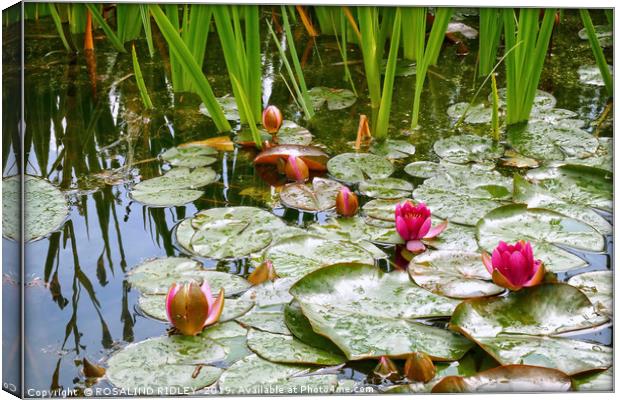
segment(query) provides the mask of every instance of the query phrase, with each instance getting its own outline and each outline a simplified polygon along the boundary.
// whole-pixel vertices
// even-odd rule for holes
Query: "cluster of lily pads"
[[[177,224],[174,236],[185,255],[216,260],[248,259],[255,271],[247,277],[209,269],[194,258],[172,257],[145,261],[130,271],[127,281],[140,292],[139,306],[144,314],[176,327],[168,334],[129,345],[108,359],[107,378],[116,386],[133,389],[145,387],[189,387],[229,394],[264,394],[269,386],[279,386],[286,394],[313,387],[317,393],[352,391],[379,376],[384,384],[375,388],[389,392],[432,391],[610,389],[612,347],[566,337],[567,333],[579,334],[611,323],[611,271],[570,273],[589,264],[577,252],[604,252],[606,235],[613,233],[610,223],[597,210],[612,212],[611,140],[590,135],[572,111],[556,109],[554,97],[539,91],[532,121],[518,133],[508,133],[505,144],[472,133],[448,137],[433,144],[439,162],[415,161],[403,167],[416,181],[392,177],[397,165],[416,151],[406,140],[376,143],[366,152],[343,153],[332,157],[309,142],[283,143],[277,128],[277,141],[257,156],[253,163],[273,167],[294,181],[278,188],[281,206],[306,212],[323,213],[328,217],[305,226],[291,226],[269,211],[253,207],[228,207],[203,210]],[[149,194],[149,182],[177,172],[187,177],[207,166],[213,154],[190,146],[173,148],[161,156],[174,167],[162,177],[138,183],[131,197],[141,201],[135,190]],[[339,372],[350,362],[369,359],[379,363],[365,383],[344,378]],[[196,316],[174,312],[193,298],[207,306]],[[480,369],[471,365],[474,352],[486,352],[489,366]],[[396,248],[391,272],[376,266],[378,260],[391,258],[385,250]],[[502,259],[523,270],[521,275],[505,271]],[[190,328],[178,322],[179,315],[196,319]],[[497,164],[512,167],[513,176],[496,171]],[[275,139],[264,121],[267,141]],[[299,176],[298,166],[307,167],[307,175]],[[218,291],[223,299],[220,304],[211,296]],[[559,282],[564,274],[573,275],[566,283]],[[465,119],[465,123],[479,123],[481,118]],[[364,205],[357,211],[357,195]],[[356,205],[347,210],[341,203]],[[196,190],[190,185],[177,189]]]

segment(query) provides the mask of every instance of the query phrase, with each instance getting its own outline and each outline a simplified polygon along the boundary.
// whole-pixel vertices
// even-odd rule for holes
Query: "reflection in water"
[[[191,94],[171,94],[167,79],[169,66],[166,46],[157,30],[153,31],[157,54],[151,60],[144,41],[135,43],[146,83],[157,111],[144,112],[133,76],[130,56],[110,50],[108,41],[95,37],[95,53],[68,56],[57,37],[29,40],[26,50],[25,110],[26,128],[24,143],[27,173],[47,178],[65,191],[71,206],[70,216],[62,229],[26,246],[26,276],[29,281],[42,280],[44,284],[26,288],[26,357],[30,364],[25,376],[29,388],[50,389],[84,387],[85,383],[79,372],[84,356],[97,363],[126,343],[164,334],[167,326],[142,316],[135,311],[137,296],[123,279],[128,269],[149,257],[181,255],[171,233],[177,222],[201,209],[229,205],[253,205],[270,208],[274,189],[267,183],[276,184],[283,178],[267,168],[255,170],[250,163],[254,154],[242,148],[223,155],[214,167],[222,179],[208,187],[200,199],[183,207],[150,208],[133,201],[127,193],[134,182],[163,174],[157,157],[163,150],[185,142],[219,135],[211,121],[198,112],[199,99]],[[450,46],[442,53],[439,66],[429,73],[424,96],[427,100],[421,114],[421,128],[412,139],[417,146],[415,161],[432,158],[430,147],[438,137],[454,134],[444,110],[452,103],[469,100],[481,82],[474,84],[476,44],[471,42],[470,55],[458,59]],[[544,87],[553,88],[559,106],[577,111],[582,119],[593,120],[604,107],[600,89],[578,85],[576,73],[567,77],[566,70],[573,71],[592,54],[586,44],[572,41],[572,26],[561,26],[549,64],[549,73],[542,78]],[[366,100],[362,99],[353,108],[339,112],[318,112],[311,130],[319,142],[325,144],[330,154],[350,150],[349,142],[354,141],[359,113],[371,114]],[[306,69],[309,86],[347,87],[339,53],[331,37],[321,37],[309,42]],[[266,40],[264,60],[263,102],[275,104],[295,119],[301,118],[278,74],[283,65]],[[19,163],[18,114],[6,113],[3,122],[3,176],[18,174]],[[230,91],[217,35],[210,35],[205,65],[218,97]],[[414,77],[400,78],[395,88],[392,127],[395,134],[408,125]],[[18,81],[17,59],[4,52],[5,67],[3,102],[5,109],[18,107]],[[324,217],[280,209],[275,212],[292,224],[303,224]],[[50,20],[44,18],[26,24],[26,34],[35,36],[54,30]],[[7,247],[16,244],[3,238],[5,276],[17,281],[19,273],[7,274],[6,268],[17,270],[17,258],[9,259]],[[239,261],[208,266],[247,275],[247,263]],[[353,62],[350,69],[359,90],[365,83],[359,63]],[[19,356],[18,343],[5,343],[5,354]],[[5,296],[16,296],[10,284],[4,279]],[[359,62],[361,55],[355,50],[348,57]],[[13,39],[9,31],[4,44]],[[300,52],[307,42],[301,40]]]

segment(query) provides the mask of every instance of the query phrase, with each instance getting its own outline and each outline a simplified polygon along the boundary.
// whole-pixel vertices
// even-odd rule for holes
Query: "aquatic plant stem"
[[[602,49],[594,28],[588,9],[580,9],[579,12],[586,31],[591,48],[605,85],[607,95],[611,97],[613,96],[613,80]]]

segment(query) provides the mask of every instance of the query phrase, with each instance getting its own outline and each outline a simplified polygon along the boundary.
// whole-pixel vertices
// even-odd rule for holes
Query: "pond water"
[[[27,244],[25,252],[25,331],[26,361],[25,380],[27,387],[41,390],[85,388],[85,377],[80,373],[82,358],[104,363],[110,354],[130,343],[165,334],[167,325],[144,315],[136,305],[140,293],[127,284],[126,273],[147,258],[186,255],[171,233],[177,223],[200,210],[228,206],[253,206],[274,212],[289,224],[303,227],[326,220],[332,213],[304,213],[279,205],[276,191],[260,177],[251,163],[257,151],[238,147],[233,152],[220,152],[213,167],[222,178],[207,187],[199,200],[181,207],[159,208],[146,207],[128,196],[131,188],[136,182],[160,175],[169,168],[157,158],[161,152],[176,145],[219,135],[212,121],[199,112],[200,99],[192,94],[172,94],[166,72],[168,62],[165,41],[156,33],[156,54],[151,60],[144,40],[135,43],[155,111],[144,112],[132,71],[131,55],[116,53],[101,32],[96,33],[96,86],[89,77],[89,68],[83,55],[67,56],[50,20],[46,18],[25,23],[25,107],[26,129],[24,162],[26,173],[47,178],[65,192],[70,203],[70,214],[61,229],[42,239]],[[436,140],[463,133],[485,134],[484,129],[471,124],[455,129],[445,110],[454,103],[469,101],[482,80],[474,78],[478,42],[469,40],[470,54],[457,57],[455,46],[445,43],[437,65],[429,73],[423,95],[419,130],[408,135],[414,76],[396,78],[389,135],[415,144],[416,154],[395,162],[394,177],[406,179],[418,186],[423,180],[407,176],[402,167],[411,162],[421,160],[438,161],[432,147]],[[263,102],[277,105],[288,119],[308,128],[330,156],[352,151],[360,114],[371,115],[360,53],[354,45],[349,47],[350,68],[360,97],[352,107],[337,111],[319,110],[311,126],[307,125],[278,74],[282,67],[277,52],[265,33],[262,47],[264,61]],[[539,88],[556,96],[558,108],[573,110],[586,124],[584,131],[595,132],[591,124],[601,113],[607,103],[602,86],[582,85],[577,71],[581,66],[595,64],[587,41],[578,39],[578,15],[568,11],[553,37],[553,43]],[[299,54],[308,53],[304,71],[309,86],[348,88],[337,46],[332,36],[321,36],[313,46],[300,26],[295,32]],[[229,81],[216,33],[209,36],[204,66],[217,97],[230,92]],[[612,238],[607,236],[605,254],[580,253],[590,265],[558,275],[561,280],[588,270],[611,270]],[[207,268],[248,276],[250,264],[245,261],[214,261],[200,258]],[[3,176],[16,174],[15,140],[4,134]],[[340,376],[364,381],[376,361],[350,362]],[[611,346],[613,328],[607,327],[578,337]],[[16,83],[4,85],[3,102],[6,108],[15,101]],[[5,78],[19,72],[8,55],[4,57]],[[607,122],[597,134],[602,137],[612,135],[612,125]],[[465,17],[464,22],[477,27],[477,17]],[[512,168],[498,169],[507,176],[513,175]],[[11,241],[3,237],[3,248],[10,249]],[[479,99],[487,98],[489,87],[483,89]],[[5,282],[20,278],[5,274]],[[440,319],[433,324],[444,327],[446,320]],[[103,380],[96,385],[107,386],[111,384]],[[382,268],[394,268],[385,262]],[[361,197],[362,204],[371,199]]]

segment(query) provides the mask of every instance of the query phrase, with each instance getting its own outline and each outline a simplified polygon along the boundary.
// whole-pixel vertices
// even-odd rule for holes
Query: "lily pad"
[[[262,141],[276,141],[280,145],[308,145],[313,141],[313,136],[308,129],[300,126],[294,122],[289,120],[283,120],[282,124],[277,134],[273,136],[264,130],[259,128],[259,131]],[[253,144],[254,140],[251,132],[249,128],[244,128],[236,133],[235,140],[237,143],[244,144]]]
[[[512,149],[507,149],[504,154],[501,160],[501,165],[510,167],[519,168],[537,168],[540,164],[537,160],[522,155]]]
[[[477,234],[479,245],[491,253],[500,241],[513,242],[520,240],[527,240],[532,242],[533,250],[535,257],[542,260],[548,270],[555,272],[564,271],[585,265],[585,261],[578,257],[571,254],[556,245],[565,246],[587,251],[599,252],[604,250],[605,244],[603,236],[590,226],[576,220],[550,210],[540,209],[528,209],[526,205],[513,204],[500,207],[486,214],[477,224]]]
[[[234,97],[227,94],[227,95],[221,97],[215,98],[221,107],[223,112],[226,119],[230,121],[238,121],[240,118],[237,105]],[[209,112],[204,103],[201,103],[199,107],[199,111],[207,117],[212,118]]]
[[[483,104],[479,104],[469,107],[469,103],[465,102],[457,103],[451,106],[447,109],[447,113],[452,119],[457,120],[461,118],[463,114],[467,111],[466,117],[464,118],[464,122],[470,124],[487,124],[491,122],[492,118],[492,112],[491,108],[487,107]]]
[[[601,47],[609,47],[613,46],[613,28],[609,25],[594,25],[595,33]],[[578,32],[578,36],[583,40],[588,40],[587,30],[584,28]]]
[[[341,354],[340,349],[332,342],[327,338],[314,332],[310,323],[303,313],[302,309],[297,302],[292,302],[291,304],[287,304],[284,309],[285,321],[290,332],[300,341],[307,344],[326,351],[332,354]]]
[[[264,254],[264,259],[271,260],[278,275],[282,277],[293,277],[300,278],[312,271],[327,265],[339,263],[360,263],[374,265],[374,258],[370,253],[359,246],[350,242],[330,240],[311,235],[300,235],[282,241],[270,247]]]
[[[590,157],[580,159],[576,158],[566,158],[565,162],[569,164],[577,164],[591,166],[609,171],[613,171],[613,138],[605,137],[598,138],[599,145],[594,155]]]
[[[290,287],[297,281],[293,278],[279,278],[274,281],[266,281],[258,285],[251,288],[241,296],[243,300],[255,302],[258,307],[265,308],[272,306],[288,304],[293,299],[289,292]]]
[[[425,179],[449,173],[453,174],[457,173],[462,175],[466,175],[473,172],[473,173],[493,170],[495,165],[486,163],[472,164],[455,164],[443,160],[439,163],[427,161],[416,161],[405,166],[404,171],[411,176]]]
[[[313,87],[307,92],[313,104],[314,109],[320,109],[326,102],[328,110],[339,110],[347,108],[353,105],[357,101],[357,97],[351,90],[345,89],[336,89],[324,87]]]
[[[584,84],[588,85],[599,86],[605,86],[601,71],[597,65],[586,65],[579,67],[577,72],[579,75],[579,81]],[[607,64],[607,67],[613,75],[613,68]]]
[[[557,101],[553,95],[547,92],[540,90],[536,90],[532,111],[548,110],[554,108]],[[499,103],[500,107],[505,107],[506,101],[507,92],[506,88],[502,88],[498,90]],[[489,93],[488,102],[492,103],[492,99],[493,93]]]
[[[167,321],[167,315],[165,307],[165,301],[166,295],[159,295],[161,294],[152,295],[146,294],[148,295],[142,295],[138,300],[138,305],[141,311],[148,316],[161,321]],[[240,317],[245,314],[254,306],[254,302],[241,299],[237,299],[225,298],[224,308],[220,317],[219,322],[226,322]]]
[[[24,228],[23,237],[24,241],[31,241],[39,239],[60,228],[67,217],[69,210],[64,194],[48,181],[34,176],[25,175],[23,188],[25,208],[24,213]],[[2,179],[3,210],[2,215],[2,232],[3,236],[13,240],[18,240],[21,236],[21,177],[16,175]]]
[[[409,196],[414,186],[406,180],[394,178],[380,178],[375,180],[364,181],[359,184],[359,190],[361,194],[369,197],[385,199],[396,199]]]
[[[470,253],[455,251],[435,251],[424,253],[415,257],[409,265],[408,270],[411,277],[416,284],[434,293],[444,296],[463,299],[495,295],[501,293],[504,289],[490,282],[491,277],[483,264],[479,253]]]
[[[342,217],[329,219],[325,224],[314,224],[309,227],[309,233],[326,238],[332,238],[336,240],[347,240],[358,244],[363,241],[367,241],[384,244],[399,244],[404,242],[396,232],[393,221],[389,228],[383,228],[367,224],[364,219],[358,216],[344,218]]]
[[[308,274],[293,286],[290,291],[301,307],[314,331],[329,338],[352,360],[382,356],[402,356],[417,351],[422,351],[439,360],[451,360],[458,359],[472,346],[468,341],[447,331],[415,322],[418,318],[450,315],[458,301],[433,294],[411,283],[407,273],[398,271],[386,274],[373,266],[358,264],[340,264],[323,268]]]
[[[280,394],[299,393],[328,393],[334,390],[337,384],[337,375],[323,375],[295,376],[307,371],[308,366],[279,364],[270,362],[255,355],[250,355],[234,364],[223,373],[219,381],[219,387],[222,394],[251,395]]]
[[[370,148],[368,152],[391,159],[397,159],[406,158],[414,154],[416,149],[414,145],[404,140],[397,140],[387,139],[381,142],[374,142]]]
[[[553,193],[559,198],[571,203],[581,204],[611,212],[613,208],[613,181],[612,174],[608,171],[593,167],[582,165],[577,165],[568,164],[555,167],[545,167],[529,171],[526,176],[529,180],[534,182]]]
[[[393,172],[393,167],[391,163],[383,157],[372,154],[364,153],[343,153],[332,158],[328,161],[327,166],[329,172],[335,179],[350,183],[358,183],[368,179],[388,178]]]
[[[439,140],[434,143],[433,148],[437,155],[446,161],[458,164],[465,164],[470,162],[481,163],[491,161],[500,158],[503,153],[503,148],[496,143],[491,138],[472,135],[458,135]]]
[[[174,147],[169,149],[162,153],[160,157],[165,161],[176,167],[181,167],[194,168],[207,166],[214,163],[218,160],[215,156],[218,152],[213,147],[198,145],[187,145],[180,147]]]
[[[156,389],[198,389],[208,386],[217,380],[221,373],[222,369],[207,365],[222,360],[226,357],[226,348],[211,339],[198,336],[189,336],[176,335],[168,337],[160,337],[148,339],[128,346],[115,353],[108,361],[107,377],[114,386],[130,391]],[[198,365],[202,365],[195,377]]]
[[[607,235],[612,233],[612,226],[607,220],[589,208],[578,204],[570,203],[558,198],[551,192],[537,185],[533,185],[517,174],[514,178],[514,201],[526,204],[530,208],[545,208],[586,223],[593,227],[602,234]]]
[[[595,372],[572,377],[572,386],[575,391],[612,391],[614,383],[613,378],[613,367],[610,368],[602,372]]]
[[[326,365],[336,365],[344,363],[347,361],[343,356],[321,349],[312,346],[302,342],[292,336],[251,330],[248,335],[248,345],[250,349],[263,358],[272,362],[295,364]]]
[[[485,337],[495,337],[501,334],[546,335],[555,335],[576,330],[596,327],[608,321],[608,317],[599,315],[586,295],[571,285],[560,283],[555,284],[544,284],[512,292],[508,296],[465,300],[455,309],[450,322],[450,326],[470,337],[476,338]]]
[[[445,377],[433,387],[432,393],[487,392],[562,392],[571,390],[571,380],[569,376],[562,372],[554,369],[541,367],[522,365],[507,365],[484,371],[470,377],[452,376]]]
[[[208,282],[211,288],[212,292],[216,293],[223,287],[226,295],[230,295],[241,292],[249,287],[249,283],[244,279],[236,275],[218,271],[204,269],[201,263],[184,257],[169,257],[149,260],[133,268],[127,275],[127,280],[131,285],[139,290],[144,294],[166,294],[173,283],[185,283],[193,280],[200,283],[204,280]]]
[[[297,183],[291,183],[284,186],[280,193],[280,200],[286,207],[313,212],[324,211],[335,207],[336,203],[336,197],[343,185],[339,182],[318,177],[315,177],[311,184]]]
[[[284,321],[284,315],[282,311],[274,311],[264,310],[256,306],[250,313],[246,314],[236,320],[244,326],[258,329],[262,331],[280,334],[291,335]]]
[[[432,239],[428,239],[422,240],[426,245],[438,250],[455,250],[467,252],[478,252],[478,244],[476,238],[476,231],[474,227],[460,225],[451,221],[446,229],[438,236]],[[432,216],[432,225],[434,226],[442,222],[442,220]]]
[[[566,158],[585,158],[593,155],[599,146],[596,137],[585,131],[571,126],[564,126],[542,121],[532,121],[523,127],[515,127],[508,130],[507,141],[516,151],[523,155],[539,160],[563,160]]]
[[[215,208],[202,211],[198,213],[193,217],[184,220],[177,226],[176,233],[177,241],[185,250],[203,257],[218,259],[244,257],[263,249],[271,243],[273,238],[273,232],[286,227],[285,223],[276,216],[258,208],[241,206],[237,207]]]
[[[503,334],[496,337],[485,337],[475,338],[476,342],[490,355],[503,365],[520,364],[538,366],[557,369],[569,375],[577,374],[589,371],[602,370],[609,368],[612,364],[613,356],[613,348],[599,344],[557,337],[534,336],[519,334]]]
[[[598,311],[607,315],[611,316],[613,311],[613,273],[610,271],[592,271],[573,276],[566,282],[569,284],[577,288],[586,295]]]
[[[400,198],[402,199],[375,199],[368,202],[362,207],[362,209],[365,215],[371,218],[389,222],[394,223],[395,219],[395,211],[396,205],[406,200],[412,200],[410,199]]]
[[[180,206],[196,200],[201,197],[204,192],[198,189],[216,181],[217,175],[214,170],[209,167],[194,168],[193,170],[183,167],[174,168],[161,176],[145,180],[135,185],[129,195],[135,200],[146,205],[156,207],[161,207]]]

